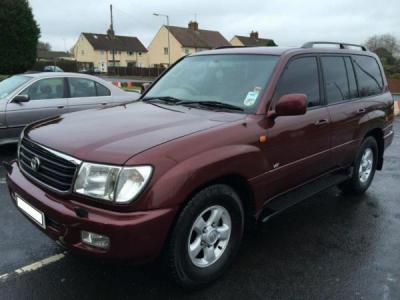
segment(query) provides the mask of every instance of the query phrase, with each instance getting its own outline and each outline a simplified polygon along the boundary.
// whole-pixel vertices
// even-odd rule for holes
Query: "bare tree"
[[[399,42],[398,41],[393,35],[389,34],[383,34],[381,35],[375,35],[367,39],[366,43],[365,44],[367,48],[374,52],[379,49],[385,49],[390,53],[395,56],[398,56],[400,48]]]
[[[48,42],[38,41],[37,48],[38,50],[47,51],[51,51],[51,46]]]

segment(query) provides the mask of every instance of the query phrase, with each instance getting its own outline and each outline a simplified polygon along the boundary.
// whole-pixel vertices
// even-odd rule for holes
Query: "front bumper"
[[[170,208],[136,212],[116,212],[89,206],[68,198],[62,198],[41,189],[26,178],[21,172],[17,163],[13,162],[7,176],[7,182],[11,196],[15,205],[15,195],[17,195],[36,208],[44,213],[46,221],[46,229],[42,228],[32,221],[37,227],[66,248],[84,253],[106,258],[129,260],[139,263],[154,259],[159,255],[161,251],[176,213],[176,208]],[[108,236],[110,240],[110,246],[107,250],[91,247],[81,242],[81,230],[88,231]],[[82,208],[88,212],[87,216],[79,217],[76,212],[75,208]]]

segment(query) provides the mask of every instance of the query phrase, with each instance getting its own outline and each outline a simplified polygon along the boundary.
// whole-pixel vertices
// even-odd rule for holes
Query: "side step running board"
[[[353,171],[351,167],[347,173],[343,171],[323,176],[311,182],[294,189],[282,195],[277,196],[268,202],[265,206],[259,218],[262,222],[266,222],[272,217],[286,209],[297,204],[310,197],[326,189],[345,181],[351,177]]]

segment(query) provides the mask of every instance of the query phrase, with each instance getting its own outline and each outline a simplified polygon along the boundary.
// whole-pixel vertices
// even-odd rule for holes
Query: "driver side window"
[[[277,87],[276,92],[277,99],[284,95],[294,93],[298,93],[305,94],[307,98],[308,107],[313,107],[321,105],[320,98],[319,80],[318,73],[318,68],[317,61],[316,57],[302,57],[291,61],[287,66],[283,74],[280,79]]]
[[[53,99],[64,98],[64,78],[47,78],[43,79],[37,81],[28,87],[19,94],[22,95],[28,95],[30,100],[40,100]]]

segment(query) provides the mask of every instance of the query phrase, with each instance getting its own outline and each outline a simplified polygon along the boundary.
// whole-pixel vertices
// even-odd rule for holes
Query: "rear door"
[[[316,56],[306,56],[292,59],[286,67],[280,79],[276,89],[273,105],[284,95],[294,93],[306,94],[308,101],[308,108],[305,115],[295,116],[281,116],[277,117],[274,124],[268,131],[267,135],[268,141],[265,145],[265,155],[269,162],[273,165],[273,169],[270,173],[267,184],[269,192],[273,195],[287,190],[314,178],[331,169],[330,158],[330,119],[328,111],[324,103],[322,90],[320,82],[320,74],[318,66],[318,60]]]
[[[364,125],[368,119],[367,115],[365,99],[359,97],[359,93],[357,87],[357,83],[353,61],[350,56],[343,56],[325,55],[320,57],[322,66],[325,88],[325,95],[332,124],[332,151],[334,162],[336,167],[342,167],[351,163],[357,150],[359,137]]]
[[[11,101],[7,104],[6,111],[6,118],[8,127],[22,128],[26,125],[37,120],[61,114],[67,112],[67,104],[65,84],[65,79],[61,77],[55,77],[49,78],[40,79],[34,82],[20,93],[20,95],[29,95],[29,102],[18,103]]]
[[[68,79],[69,97],[68,101],[69,107],[70,112],[88,109],[96,108],[105,107],[112,104],[113,100],[112,99],[111,92],[108,88],[101,84],[96,81],[87,78],[75,77],[69,77]]]

